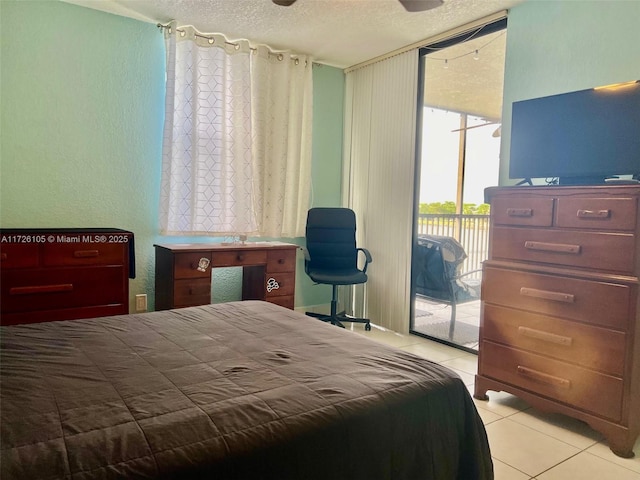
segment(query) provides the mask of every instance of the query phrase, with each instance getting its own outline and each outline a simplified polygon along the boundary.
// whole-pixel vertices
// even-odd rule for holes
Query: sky
[[[422,156],[420,197],[420,203],[455,201],[459,153],[459,140],[460,132],[451,132],[460,128],[460,115],[456,113],[425,107],[423,121]],[[490,124],[482,127],[467,129],[466,162],[464,202],[478,204],[484,203],[484,188],[498,185],[499,167],[500,137],[492,136],[500,124]],[[486,123],[483,119],[469,116],[467,126],[480,125]]]

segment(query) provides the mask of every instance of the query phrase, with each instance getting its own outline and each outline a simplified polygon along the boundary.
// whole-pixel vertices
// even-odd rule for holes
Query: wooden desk
[[[294,303],[296,256],[297,245],[278,242],[249,242],[244,244],[203,243],[199,244],[154,244],[156,254],[155,273],[155,310],[162,310],[207,304],[211,302],[211,268],[224,267],[243,267],[243,279],[242,300],[263,300],[293,309]]]

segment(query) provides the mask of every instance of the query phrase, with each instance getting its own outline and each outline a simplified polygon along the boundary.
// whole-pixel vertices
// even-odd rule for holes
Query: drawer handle
[[[283,264],[285,263],[285,259],[281,258],[279,259],[278,260],[278,264],[282,265]]]
[[[541,290],[525,287],[520,288],[520,295],[536,298],[566,303],[575,303],[575,295],[566,293]]]
[[[98,257],[99,255],[99,250],[76,250],[72,255],[76,258],[87,258]]]
[[[67,292],[73,290],[73,284],[55,284],[53,285],[31,286],[20,287],[16,287],[10,288],[9,293],[11,295],[22,295],[44,293],[50,293]]]
[[[566,346],[571,346],[572,342],[572,338],[551,333],[539,330],[521,326],[518,329],[518,333],[524,336],[531,338],[561,345]]]
[[[242,254],[238,254],[236,258],[237,260],[237,261],[241,262],[244,260],[245,256]]]
[[[579,209],[577,212],[577,217],[587,219],[605,219],[610,217],[610,210],[607,209],[603,210],[589,210]]]
[[[556,386],[564,388],[570,388],[571,384],[570,380],[540,372],[523,366],[518,365],[517,368],[517,372],[520,374],[540,383]]]
[[[530,208],[508,208],[507,211],[507,215],[511,217],[532,217],[533,215],[533,210]]]
[[[581,245],[561,244],[549,243],[533,241],[525,241],[524,248],[531,250],[547,252],[560,253],[579,254],[581,250]]]

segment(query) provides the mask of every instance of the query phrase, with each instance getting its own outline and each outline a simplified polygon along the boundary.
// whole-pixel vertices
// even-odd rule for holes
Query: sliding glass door
[[[498,179],[504,62],[506,39],[506,18],[476,30],[422,49],[420,69],[418,123],[418,142],[414,242],[412,269],[412,312],[410,326],[411,332],[472,351],[477,350],[480,305],[481,263],[487,256],[489,207],[484,202],[483,189],[497,184]]]

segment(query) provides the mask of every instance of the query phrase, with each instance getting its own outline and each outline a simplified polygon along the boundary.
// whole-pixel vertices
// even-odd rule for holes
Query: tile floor
[[[610,451],[602,436],[580,421],[556,414],[545,414],[535,410],[519,399],[506,393],[489,392],[489,401],[474,400],[487,431],[493,459],[496,480],[640,480],[640,439],[634,446],[635,458],[623,459],[616,456]],[[362,324],[345,324],[346,327],[375,340],[403,349],[449,367],[461,376],[472,394],[477,366],[477,356],[415,335],[403,335],[374,326],[371,331],[366,332]]]
[[[479,325],[481,302],[477,300],[457,305],[455,319],[456,328],[453,339],[449,339],[449,328],[451,317],[451,306],[422,298],[418,297],[415,304],[415,317],[413,329],[418,332],[463,346],[471,350],[477,351],[478,347]],[[438,325],[445,325],[444,329]],[[465,333],[466,331],[473,334]]]

